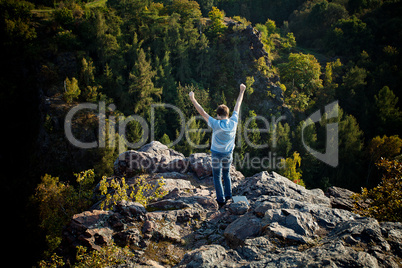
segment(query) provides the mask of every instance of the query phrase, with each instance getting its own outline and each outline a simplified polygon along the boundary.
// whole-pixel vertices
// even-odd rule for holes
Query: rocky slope
[[[116,175],[134,179],[137,170],[145,170],[147,181],[154,182],[162,176],[165,182],[164,189],[169,193],[161,199],[145,207],[138,203],[125,201],[120,203],[112,210],[106,211],[95,209],[75,215],[64,232],[62,251],[65,255],[72,254],[76,245],[84,245],[95,250],[113,242],[120,246],[129,246],[135,254],[128,264],[118,267],[157,266],[172,267],[319,267],[323,266],[336,267],[402,267],[402,223],[381,223],[371,218],[365,218],[348,211],[348,192],[335,187],[327,193],[328,197],[319,189],[308,190],[275,173],[262,172],[246,178],[232,166],[231,171],[234,195],[245,195],[250,202],[229,203],[219,210],[215,198],[211,177],[210,156],[206,154],[193,154],[189,158],[157,142],[151,142],[137,151],[128,151],[121,155],[115,162]]]

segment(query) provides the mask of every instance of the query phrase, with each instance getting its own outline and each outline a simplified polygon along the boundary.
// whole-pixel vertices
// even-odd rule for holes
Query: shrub
[[[82,246],[77,246],[76,261],[71,267],[77,268],[98,267],[108,267],[128,263],[135,256],[128,247],[121,248],[112,243],[111,245],[106,246],[102,247],[99,251],[93,250],[88,252],[87,248]],[[66,264],[64,263],[63,258],[54,253],[48,261],[42,260],[37,264],[41,268],[53,268],[62,267]]]
[[[149,202],[162,197],[166,194],[161,187],[164,185],[163,178],[157,181],[156,185],[154,186],[150,183],[147,182],[144,176],[140,176],[135,179],[135,183],[130,186],[127,184],[124,177],[120,179],[118,178],[114,178],[108,179],[105,177],[101,178],[99,190],[101,191],[102,198],[104,198],[100,205],[101,209],[110,209],[120,201],[126,200],[127,201],[132,199],[146,206]]]
[[[298,152],[294,152],[293,154],[293,158],[291,157],[285,159],[281,159],[281,165],[280,174],[281,174],[286,177],[293,182],[302,186],[306,186],[304,182],[301,178],[302,174],[300,170],[296,167],[300,166],[301,162],[301,158]]]
[[[71,103],[74,99],[76,99],[80,96],[81,92],[78,85],[78,81],[77,79],[73,77],[71,80],[68,78],[66,78],[65,83],[65,91],[63,95],[64,98],[67,103]]]
[[[78,245],[77,250],[76,257],[77,263],[73,266],[78,268],[95,267],[108,267],[121,264],[124,264],[130,261],[134,256],[128,247],[121,248],[113,244],[103,247],[98,251],[94,250],[87,253],[87,248]]]
[[[381,221],[402,221],[402,163],[397,160],[388,160],[383,158],[375,164],[384,171],[381,183],[377,186],[370,190],[363,188],[361,194],[354,194],[353,198],[355,201],[355,208],[354,212],[364,216],[373,217]],[[359,205],[363,202],[370,204],[366,207]]]
[[[65,182],[59,181],[59,178],[46,174],[41,178],[41,182],[36,189],[32,201],[38,205],[40,221],[40,227],[46,231],[46,240],[48,244],[49,252],[57,248],[61,241],[61,234],[63,226],[70,220],[73,215],[86,209],[91,203],[92,189],[95,175],[92,169],[75,174],[79,188],[77,189]]]

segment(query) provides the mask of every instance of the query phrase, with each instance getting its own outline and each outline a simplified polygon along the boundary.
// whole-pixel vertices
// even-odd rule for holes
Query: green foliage
[[[372,189],[362,188],[361,194],[356,194],[352,197],[356,200],[354,212],[364,216],[373,217],[381,221],[394,221],[398,222],[402,221],[402,164],[397,160],[392,160],[382,159],[376,163],[377,167],[383,170],[383,176],[380,184]],[[368,206],[362,205],[364,203],[368,204]]]
[[[313,55],[300,53],[290,53],[288,62],[279,65],[281,78],[286,87],[285,100],[294,110],[305,111],[309,104],[312,96],[321,90],[323,86],[321,78],[321,66]]]
[[[147,182],[145,176],[138,176],[135,180],[131,186],[127,184],[124,177],[120,179],[118,178],[109,178],[103,177],[100,183],[99,189],[101,193],[101,199],[103,199],[100,205],[101,209],[109,210],[120,201],[124,201],[133,200],[142,204],[145,206],[153,200],[158,199],[162,197],[166,194],[161,187],[164,185],[163,178],[158,180],[155,185],[150,184],[152,183]]]
[[[345,19],[341,19],[334,24],[333,23],[332,30],[328,36],[328,40],[329,46],[334,52],[334,53],[346,55],[355,55],[361,52],[366,46],[372,42],[372,37],[370,29],[366,26],[368,25],[362,21],[355,16],[350,17],[352,18]]]
[[[33,15],[31,12],[35,5],[27,1],[1,0],[0,3],[0,32],[2,37],[2,41],[3,45],[10,46],[15,46],[19,47],[24,44],[36,38],[37,34],[35,27],[33,25]]]
[[[94,267],[109,267],[115,265],[119,265],[127,263],[134,258],[134,255],[128,247],[123,248],[119,247],[114,244],[113,244],[102,247],[99,251],[95,250],[88,252],[86,248],[82,246],[78,246],[76,256],[77,263],[73,267],[79,268]]]
[[[389,159],[396,156],[400,154],[402,146],[402,140],[398,137],[400,136],[396,135],[388,137],[385,134],[383,137],[377,136],[373,138],[370,142],[367,147],[367,152],[372,160],[373,162],[377,162],[381,157],[387,158]]]
[[[282,168],[280,170],[281,175],[282,175],[286,177],[293,182],[302,186],[306,186],[304,182],[301,178],[302,174],[300,170],[298,170],[298,166],[299,168],[301,164],[301,158],[299,153],[295,151],[293,154],[293,157],[289,157],[285,159],[281,159],[281,163],[280,163]]]
[[[377,115],[380,121],[381,126],[387,130],[387,132],[391,132],[391,129],[397,128],[401,126],[402,120],[402,113],[397,105],[398,105],[398,97],[395,96],[394,91],[390,90],[388,86],[384,86],[378,93],[378,94],[374,96],[376,110],[378,111]]]
[[[313,55],[300,53],[289,53],[289,62],[280,65],[280,73],[282,80],[289,89],[295,88],[308,96],[308,97],[315,93],[315,91],[323,87],[322,82],[320,78],[321,72],[321,66]]]
[[[326,103],[335,98],[336,90],[339,86],[336,82],[336,81],[339,77],[339,70],[342,66],[342,62],[341,64],[339,57],[336,61],[331,62],[327,62],[326,67],[325,65],[325,70],[323,82],[324,87],[318,93],[319,103]]]
[[[212,7],[212,9],[208,14],[208,15],[212,22],[208,32],[211,37],[213,38],[222,37],[227,27],[223,22],[224,14],[224,12],[215,7]]]
[[[253,87],[252,87],[255,81],[254,77],[250,76],[246,77],[246,79],[245,84],[247,88],[246,94],[248,95],[251,95],[254,91]],[[264,66],[265,68],[265,63]]]
[[[136,100],[134,107],[134,113],[143,112],[147,108],[148,108],[150,104],[154,102],[155,97],[160,99],[162,93],[162,89],[154,87],[153,79],[156,75],[156,71],[152,70],[152,67],[149,61],[147,61],[145,53],[143,49],[140,49],[138,56],[138,61],[134,64],[134,68],[130,76],[131,84],[129,88],[129,93],[132,98]]]
[[[171,14],[175,13],[179,14],[181,19],[185,21],[193,19],[197,19],[201,17],[201,13],[199,5],[197,1],[181,0],[175,0],[173,1],[172,1],[171,5],[167,5],[161,13],[166,12],[171,15]]]
[[[290,30],[294,32],[298,41],[309,47],[320,48],[322,47],[325,41],[326,33],[331,30],[331,26],[339,20],[348,18],[348,13],[345,7],[338,3],[322,0],[324,1],[307,1],[300,7],[299,12],[295,12],[290,23]]]
[[[41,182],[36,188],[34,196],[32,196],[32,201],[38,206],[40,221],[41,221],[40,226],[47,234],[46,240],[47,240],[50,252],[54,250],[62,240],[60,239],[63,226],[70,220],[73,215],[82,211],[88,207],[92,202],[92,189],[94,181],[94,174],[93,170],[87,170],[82,172],[74,174],[76,178],[79,188],[77,189],[65,182],[60,182],[58,177],[53,177],[47,174],[41,178]]]
[[[74,22],[74,18],[72,10],[68,9],[67,7],[63,7],[63,8],[55,10],[53,13],[55,22],[59,23],[60,25],[67,26],[73,23]]]
[[[171,143],[169,136],[165,133],[162,137],[160,141],[161,143],[167,145]]]
[[[135,257],[131,250],[127,247],[123,248],[119,247],[112,243],[112,244],[105,246],[101,247],[99,251],[97,250],[88,251],[86,247],[81,246],[77,246],[76,261],[71,267],[76,268],[84,268],[91,267],[95,268],[102,267],[109,267],[114,265],[118,265],[125,264],[131,261]],[[62,258],[55,253],[54,252],[49,261],[42,260],[38,264],[40,268],[52,268],[63,267],[65,263]]]
[[[71,80],[67,77],[65,80],[65,86],[64,90],[63,97],[67,103],[71,103],[72,102],[80,96],[81,92],[81,91],[79,88],[78,81],[77,79],[73,77]]]
[[[59,256],[55,253],[53,253],[49,261],[41,260],[38,264],[38,266],[41,268],[54,268],[63,267],[65,264],[62,257]]]
[[[247,84],[248,90],[241,109],[245,116],[261,115],[265,117],[286,115],[288,121],[276,125],[276,146],[269,151],[288,160],[297,168],[289,176],[302,172],[304,181],[308,187],[325,187],[333,185],[355,189],[377,183],[380,179],[379,173],[370,171],[380,156],[393,157],[400,145],[394,135],[400,135],[402,116],[400,111],[402,46],[401,30],[402,26],[400,1],[330,1],[280,0],[275,2],[263,0],[197,1],[182,0],[146,1],[138,0],[78,1],[61,1],[35,0],[36,7],[27,1],[0,0],[0,19],[2,69],[0,80],[4,90],[0,94],[4,111],[24,106],[31,123],[44,122],[50,146],[46,148],[46,158],[41,153],[36,157],[44,159],[28,181],[23,174],[20,180],[12,183],[18,191],[23,184],[27,193],[32,191],[32,182],[42,174],[51,173],[63,177],[75,170],[93,166],[97,174],[111,176],[119,145],[123,146],[139,141],[144,133],[139,123],[135,121],[127,122],[126,139],[120,142],[114,126],[107,127],[106,146],[82,153],[70,149],[58,124],[60,119],[53,109],[60,91],[67,103],[105,101],[116,105],[116,111],[106,114],[126,121],[134,112],[149,120],[149,105],[159,102],[174,104],[183,112],[187,120],[196,113],[188,99],[188,92],[194,89],[197,99],[211,116],[217,104],[225,103],[232,109],[237,96],[239,82]],[[52,175],[43,182],[41,192],[49,204],[41,218],[42,225],[52,231],[45,231],[50,250],[60,243],[60,227],[70,214],[81,209],[73,204],[77,199],[89,200],[92,193],[78,190],[78,182],[55,181]],[[324,116],[321,121],[309,126],[303,130],[304,140],[310,147],[325,153],[327,123],[339,123],[339,167],[330,168],[307,152],[301,140],[302,123],[307,117],[333,100],[338,100],[342,108],[337,118],[328,119]],[[155,121],[155,138],[167,143],[177,137],[180,131],[180,117],[171,109],[159,108]],[[97,133],[98,119],[95,113],[87,111],[77,116],[77,138],[82,138],[89,133]],[[255,25],[268,56],[255,58],[250,42],[241,32],[249,25]],[[256,131],[247,133],[249,139],[261,144],[273,142],[273,124],[269,133],[257,131],[263,124],[260,120],[252,120],[248,128]],[[241,159],[246,155],[264,157],[269,150],[253,148],[242,139],[235,142]],[[36,107],[38,88],[51,103],[50,109],[40,121],[32,110]],[[119,181],[105,195],[120,192],[116,199],[129,198],[133,188],[126,189]],[[183,139],[174,148],[185,154],[208,149],[195,149]],[[194,132],[188,134],[195,144],[208,144],[209,135]],[[227,28],[224,22],[225,13],[242,24]],[[282,88],[284,104],[280,100],[281,96],[266,87],[272,83]],[[193,128],[206,128],[205,122],[199,120],[191,123]],[[291,154],[296,151],[300,153],[300,164]],[[242,169],[243,174],[252,175],[258,171]],[[148,197],[141,189],[138,201]],[[245,130],[241,118],[238,131]],[[20,127],[11,119],[7,119],[12,126]],[[21,151],[28,144],[19,144]],[[42,10],[41,3],[50,7]],[[112,195],[109,203],[115,203]]]

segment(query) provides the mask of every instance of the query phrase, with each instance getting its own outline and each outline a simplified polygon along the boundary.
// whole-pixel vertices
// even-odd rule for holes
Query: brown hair
[[[225,117],[229,115],[229,109],[226,105],[222,104],[223,105],[219,105],[216,111],[218,115],[223,116],[221,117]]]

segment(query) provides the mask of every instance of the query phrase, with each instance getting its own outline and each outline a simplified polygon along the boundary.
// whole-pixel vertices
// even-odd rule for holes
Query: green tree
[[[247,118],[245,127],[247,127],[247,131],[244,132],[246,141],[246,150],[250,152],[254,151],[258,148],[254,147],[257,146],[261,145],[261,136],[256,119],[257,114],[256,114],[254,110],[250,110]]]
[[[370,29],[363,21],[354,16],[350,18],[346,19],[341,19],[332,25],[332,29],[329,33],[327,39],[328,48],[334,50],[332,51],[338,55],[345,55],[349,56],[358,55],[362,51],[367,49],[372,42],[373,37]]]
[[[64,82],[65,87],[64,90],[63,96],[64,98],[67,103],[71,103],[71,102],[79,97],[81,93],[81,91],[79,88],[77,79],[73,77],[71,80],[67,77]]]
[[[324,104],[330,102],[335,99],[336,91],[339,85],[335,82],[339,77],[339,70],[342,66],[342,62],[341,64],[339,57],[336,61],[331,62],[327,62],[325,69],[324,77],[323,82],[323,87],[317,94],[317,99],[318,97],[317,103],[320,104]]]
[[[162,137],[160,141],[161,143],[167,145],[171,143],[171,141],[168,135],[165,133]]]
[[[189,155],[195,152],[198,146],[198,145],[202,145],[202,141],[203,141],[206,134],[207,133],[202,131],[201,126],[202,122],[199,120],[192,120],[186,131],[185,136],[186,134],[186,140],[188,144],[187,149],[185,153],[186,155],[188,154]],[[190,131],[187,130],[192,130]]]
[[[100,86],[95,85],[95,72],[94,74],[95,68],[93,62],[90,58],[87,61],[84,57],[81,64],[80,81],[81,86],[84,88],[82,94],[85,100],[90,102],[94,102],[97,100],[98,96],[98,90]]]
[[[356,116],[359,120],[359,122],[364,122],[368,119],[363,117],[366,116],[361,111],[369,108],[370,105],[366,90],[367,80],[368,73],[366,69],[357,66],[353,66],[348,70],[342,78],[342,82],[341,86],[337,90],[337,95],[340,100],[345,104],[345,109],[350,113]]]
[[[338,121],[338,128],[339,132],[338,134],[339,142],[338,140],[339,151],[338,155],[339,159],[339,164],[336,171],[334,171],[332,185],[343,185],[354,190],[364,181],[362,165],[363,155],[363,131],[361,130],[356,118],[343,112],[343,110],[339,108],[338,118],[334,120],[334,122]],[[321,134],[321,138],[325,136]]]
[[[6,0],[2,0],[0,3],[0,14],[1,18],[0,23],[0,31],[2,38],[2,46],[6,46],[10,47],[10,48],[14,46],[21,47],[22,44],[26,44],[30,41],[36,38],[37,36],[33,21],[33,13],[31,12],[34,7],[32,3],[25,1]]]
[[[112,176],[114,171],[114,161],[118,156],[118,152],[124,151],[117,147],[122,144],[119,143],[123,143],[119,134],[115,132],[114,126],[109,119],[106,119],[105,129],[103,134],[105,139],[104,142],[105,147],[101,147],[96,150],[96,158],[98,158],[95,165],[94,164],[94,169],[96,174],[101,174],[104,176]]]
[[[140,49],[137,62],[135,62],[134,67],[130,75],[130,80],[129,93],[131,97],[135,100],[134,105],[134,113],[143,112],[148,108],[150,104],[154,102],[156,98],[160,99],[162,92],[162,88],[155,88],[153,80],[156,75],[156,71],[152,69],[151,63],[146,58],[144,50]]]
[[[40,222],[41,220],[40,226],[46,233],[46,239],[49,248],[49,252],[52,252],[58,245],[61,241],[61,235],[63,226],[70,220],[73,215],[82,211],[87,208],[91,204],[92,190],[95,175],[93,170],[88,170],[75,174],[79,189],[76,189],[67,183],[60,181],[58,177],[54,177],[47,174],[41,178],[41,183],[36,187],[34,196],[32,196],[32,201],[38,205]]]
[[[390,90],[388,86],[384,86],[378,93],[378,94],[374,96],[375,102],[375,107],[377,112],[377,116],[379,120],[380,126],[389,133],[394,131],[401,126],[402,118],[402,113],[399,109],[398,104],[398,97],[396,97],[392,90]]]
[[[283,126],[281,122],[279,122],[275,128],[276,134],[275,132],[276,139],[275,144],[276,142],[276,148],[272,148],[277,152],[277,156],[287,157],[292,147],[291,138],[291,132],[290,127],[288,123],[285,123]]]
[[[370,176],[373,165],[379,161],[383,157],[389,159],[391,159],[396,156],[400,154],[402,146],[402,141],[397,134],[389,137],[385,135],[383,137],[377,136],[372,139],[369,143],[366,148],[366,154],[369,161],[368,172],[367,176],[366,185],[369,185]]]
[[[123,23],[123,28],[127,30],[124,32],[126,41],[130,40],[135,32],[139,27],[142,23],[142,20],[146,6],[148,1],[138,0],[107,0],[107,6],[112,8],[116,10],[116,14],[122,19]]]
[[[212,9],[208,14],[208,16],[211,20],[211,24],[208,31],[209,35],[213,38],[222,37],[227,27],[223,22],[224,16],[225,18],[224,12],[215,7],[212,7]]]
[[[298,152],[294,151],[293,156],[285,159],[281,159],[281,165],[280,174],[284,176],[295,183],[301,185],[301,186],[305,186],[305,185],[302,179],[301,180],[302,175],[301,171],[297,168],[301,166],[301,158]]]
[[[287,89],[296,88],[309,97],[313,95],[317,90],[323,87],[322,82],[320,78],[321,72],[321,67],[317,60],[314,56],[310,54],[296,53],[290,53],[288,60],[288,62],[280,65],[280,73],[282,81],[285,83]]]
[[[201,17],[201,13],[199,4],[195,1],[187,0],[173,0],[171,4],[167,5],[162,13],[162,15],[165,11],[166,13],[171,15],[171,14],[175,13],[179,14],[182,21],[184,22],[188,20],[192,20],[197,19]]]
[[[159,67],[156,81],[157,87],[163,88],[162,99],[165,103],[173,103],[175,99],[177,93],[176,92],[176,86],[177,88],[176,82],[172,74],[173,69],[171,64],[170,61],[170,52],[166,51],[159,65]]]

